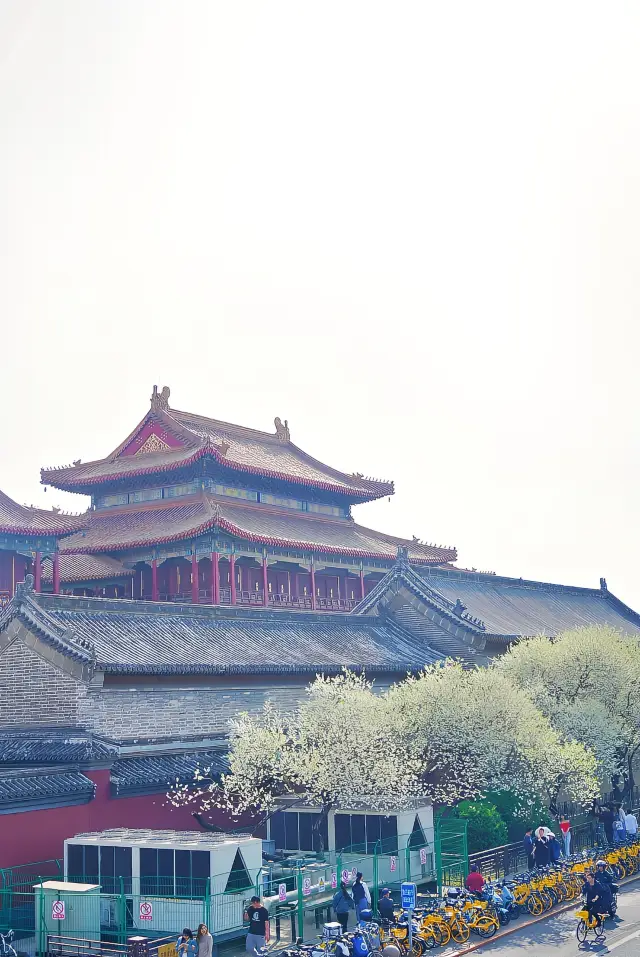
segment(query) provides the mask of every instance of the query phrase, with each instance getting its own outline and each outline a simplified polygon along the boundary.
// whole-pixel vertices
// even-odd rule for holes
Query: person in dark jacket
[[[549,846],[551,863],[557,863],[562,856],[562,849],[559,842],[554,834],[550,832],[547,836]]]
[[[345,882],[341,880],[340,886],[333,898],[332,905],[338,921],[341,925],[344,933],[347,930],[349,911],[355,909],[355,904]]]
[[[382,919],[386,920],[393,921],[395,916],[394,911],[394,903],[391,897],[389,888],[383,888],[378,903],[378,911]]]
[[[527,859],[527,865],[529,870],[532,871],[535,865],[534,854],[534,841],[532,828],[528,827],[525,833],[523,841],[524,849]]]
[[[614,814],[611,808],[607,805],[603,805],[600,809],[599,816],[600,823],[602,824],[605,834],[606,841],[611,845],[614,843],[613,830]]]
[[[611,906],[611,892],[606,886],[595,881],[595,877],[593,873],[588,873],[582,891],[585,896],[587,909],[591,920],[594,916],[597,920],[597,925],[600,926],[602,922],[601,915],[610,912]]]
[[[608,868],[607,863],[603,860],[598,860],[596,866],[595,877],[596,883],[602,884],[611,893],[611,899],[609,905],[609,916],[613,918],[615,915],[613,907],[613,896],[618,890],[618,885],[614,880],[613,872]]]
[[[355,881],[353,882],[351,890],[356,909],[356,914],[359,920],[361,911],[371,908],[371,897],[369,889],[367,885],[363,880],[363,876],[361,872],[357,872]]]
[[[547,866],[550,862],[550,850],[548,842],[544,832],[544,826],[537,829],[534,847],[534,854],[535,864],[538,868]]]

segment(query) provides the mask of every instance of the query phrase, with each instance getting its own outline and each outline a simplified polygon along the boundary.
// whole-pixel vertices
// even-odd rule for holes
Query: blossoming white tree
[[[434,802],[451,804],[463,799],[479,797],[489,791],[508,790],[525,802],[538,795],[551,804],[562,787],[578,800],[588,800],[597,793],[596,765],[594,757],[582,744],[565,740],[529,698],[503,674],[492,668],[465,670],[459,665],[449,664],[445,666],[434,666],[390,689],[387,696],[391,723],[397,739],[405,741],[414,762],[420,766],[424,791]]]
[[[333,678],[318,677],[309,688],[306,698],[295,712],[282,714],[268,704],[256,717],[244,714],[232,723],[230,739],[230,772],[217,783],[210,780],[205,768],[192,784],[176,787],[169,797],[176,804],[186,804],[205,811],[216,805],[235,816],[248,812],[272,812],[284,796],[295,796],[299,803],[318,808],[321,814],[315,821],[314,835],[316,848],[322,850],[322,823],[331,809],[339,805],[352,807],[360,803],[374,809],[387,810],[405,807],[422,794],[419,762],[389,726],[385,704],[363,676],[346,671]]]
[[[509,790],[525,803],[536,795],[552,803],[562,788],[578,799],[588,800],[597,793],[595,757],[580,743],[564,740],[533,702],[506,675],[493,668],[465,671],[459,664],[431,667],[418,676],[409,678],[378,695],[364,677],[347,671],[334,678],[316,677],[299,709],[284,715],[268,704],[257,716],[243,714],[232,724],[230,738],[230,770],[219,783],[211,780],[204,769],[191,784],[176,787],[169,797],[176,804],[190,805],[199,811],[219,807],[233,815],[271,813],[285,796],[319,809],[320,815],[315,820],[315,847],[322,850],[322,823],[332,808],[361,806],[381,810],[403,809],[419,798],[450,805],[464,799],[481,796],[488,791]]]
[[[586,627],[566,632],[552,641],[542,636],[518,643],[496,663],[495,669],[523,691],[550,720],[556,729],[567,738],[579,741],[588,746],[597,757],[599,773],[608,779],[620,774],[633,786],[633,761],[640,748],[640,643],[634,638],[622,634],[609,627]]]

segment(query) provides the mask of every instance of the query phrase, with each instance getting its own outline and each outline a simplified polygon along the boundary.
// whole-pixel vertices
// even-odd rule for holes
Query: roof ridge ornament
[[[606,578],[602,577],[600,579],[600,590],[605,593],[608,592],[608,588],[606,580]]]
[[[276,436],[280,442],[285,443],[290,442],[290,433],[287,420],[284,421],[284,425],[280,417],[275,417],[274,422],[276,432]]]
[[[24,582],[17,583],[15,590],[16,597],[25,598],[34,594],[34,576],[31,574],[26,574]]]
[[[159,394],[158,389],[158,385],[153,385],[153,392],[150,400],[151,410],[154,411],[168,411],[169,407],[170,387],[164,386]]]

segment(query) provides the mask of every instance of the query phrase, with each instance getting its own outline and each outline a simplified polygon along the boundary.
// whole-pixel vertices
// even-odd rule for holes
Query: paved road
[[[619,919],[612,924],[607,920],[608,929],[605,941],[598,945],[591,934],[583,945],[579,945],[575,935],[577,906],[568,911],[526,928],[500,941],[486,943],[468,957],[553,957],[578,957],[589,954],[605,957],[610,954],[614,957],[640,957],[640,882],[635,881],[621,891],[618,902]],[[453,953],[448,946],[446,954]]]

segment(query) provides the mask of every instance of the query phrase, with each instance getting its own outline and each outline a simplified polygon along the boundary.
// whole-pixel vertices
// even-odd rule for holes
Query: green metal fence
[[[61,861],[42,862],[0,872],[0,931],[15,930],[16,950],[30,955],[45,954],[47,935],[68,935],[122,945],[130,935],[141,934],[153,938],[180,933],[184,926],[195,928],[204,921],[218,940],[243,934],[243,912],[252,894],[262,896],[274,921],[273,936],[287,935],[289,921],[292,935],[307,935],[328,916],[332,899],[341,880],[350,885],[359,871],[371,890],[374,909],[382,886],[397,892],[403,880],[422,885],[463,883],[467,871],[466,821],[442,819],[436,823],[434,844],[413,833],[373,844],[363,844],[298,860],[291,859],[262,868],[255,885],[247,886],[246,872],[235,881],[234,874],[178,884],[173,878],[144,879],[121,875],[92,880],[86,875],[68,880],[87,885],[86,890],[74,892],[54,886],[64,878]],[[223,893],[210,890],[223,884],[228,889]],[[151,916],[147,920],[142,909],[148,910]]]
[[[196,929],[200,922],[206,923],[215,937],[229,937],[242,932],[244,911],[252,894],[262,894],[261,882],[247,886],[246,879],[231,892],[212,892],[210,888],[231,883],[239,884],[242,875],[238,872],[238,881],[233,882],[234,872],[204,880],[201,894],[179,893],[190,889],[177,887],[172,879],[158,881],[162,892],[152,893],[141,892],[140,879],[127,877],[111,878],[109,891],[84,875],[64,882],[62,873],[41,877],[19,870],[15,873],[4,872],[0,892],[0,932],[14,931],[17,954],[45,954],[48,935],[56,935],[122,944],[132,935],[143,935],[153,939],[171,935],[177,937],[185,926]]]

